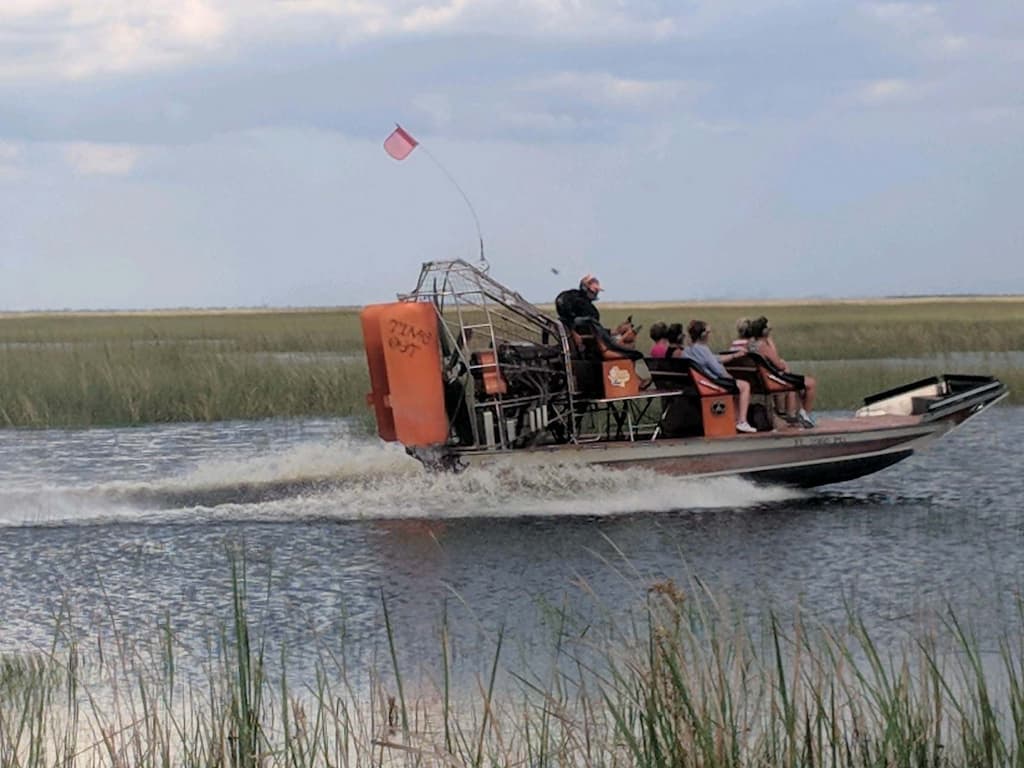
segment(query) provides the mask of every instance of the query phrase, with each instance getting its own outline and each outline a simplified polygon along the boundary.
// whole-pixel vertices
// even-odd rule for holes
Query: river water
[[[1014,621],[1024,565],[1024,480],[1020,447],[1024,442],[1024,407],[999,407],[968,423],[918,456],[874,476],[812,492],[760,487],[739,479],[681,480],[635,471],[469,472],[458,476],[426,474],[397,448],[362,435],[347,421],[281,421],[153,426],[144,428],[0,432],[0,654],[49,648],[57,619],[68,614],[80,639],[97,636],[113,627],[127,637],[156,637],[165,623],[195,659],[231,620],[231,557],[244,558],[259,632],[301,664],[325,645],[341,648],[353,664],[387,664],[382,602],[386,600],[403,664],[432,666],[438,655],[441,618],[448,615],[457,662],[476,670],[492,656],[497,628],[505,627],[507,647],[524,659],[552,642],[552,615],[563,605],[580,617],[626,615],[655,581],[671,578],[680,585],[706,584],[709,592],[748,611],[800,611],[823,621],[840,623],[852,608],[882,643],[911,635],[924,616],[951,608],[993,642]]]

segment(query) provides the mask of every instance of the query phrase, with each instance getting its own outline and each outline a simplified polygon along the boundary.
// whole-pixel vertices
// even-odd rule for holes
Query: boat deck
[[[623,397],[580,400],[579,403],[596,414],[603,414],[604,422],[597,434],[588,435],[579,442],[599,442],[640,441],[652,439],[651,435],[641,430],[640,426],[653,403],[670,399],[683,394],[682,390],[650,389],[637,394]],[[802,437],[861,433],[875,430],[917,426],[922,423],[921,415],[877,415],[856,417],[852,415],[818,418],[816,427],[808,428],[783,423],[774,430],[754,433],[736,433],[735,437],[745,439],[763,439],[783,436]],[[670,438],[656,433],[653,439],[660,440],[685,439],[690,438]],[[731,436],[716,439],[731,439]]]
[[[783,434],[794,434],[817,435],[835,433],[863,432],[883,428],[891,428],[911,426],[915,426],[921,423],[921,416],[880,415],[867,417],[840,417],[818,418],[816,427],[808,429],[797,426],[786,425],[771,432],[763,432],[746,434],[742,433],[738,437],[753,438]]]

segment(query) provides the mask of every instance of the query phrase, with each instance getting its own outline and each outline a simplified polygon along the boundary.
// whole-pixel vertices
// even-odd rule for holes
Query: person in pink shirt
[[[648,357],[660,359],[666,358],[669,346],[667,335],[668,326],[662,322],[655,322],[651,327],[649,333],[651,338],[654,343],[649,353]]]
[[[736,324],[737,334],[737,338],[732,341],[729,348],[734,351],[743,350],[747,350],[751,339],[750,331],[751,319],[744,317],[738,320]]]

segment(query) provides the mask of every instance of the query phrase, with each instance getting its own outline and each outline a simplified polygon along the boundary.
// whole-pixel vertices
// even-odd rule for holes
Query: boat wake
[[[801,492],[783,488],[758,486],[738,478],[684,479],[660,476],[646,470],[611,471],[593,467],[549,467],[525,469],[474,469],[458,474],[428,472],[396,446],[350,439],[339,441],[306,443],[243,459],[209,460],[177,476],[154,480],[106,482],[94,485],[17,487],[0,490],[0,525],[60,525],[193,522],[199,520],[278,521],[553,516],[611,516],[631,513],[722,508],[748,508],[801,498]]]

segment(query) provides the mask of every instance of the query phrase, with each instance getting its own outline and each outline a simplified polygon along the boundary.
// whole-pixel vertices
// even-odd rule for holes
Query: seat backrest
[[[575,326],[577,333],[584,337],[588,332],[594,338],[599,354],[598,359],[623,359],[638,360],[643,358],[643,352],[619,345],[608,331],[599,323],[590,319],[577,318]]]
[[[490,395],[502,395],[508,392],[508,384],[499,367],[496,356],[493,350],[488,349],[472,353],[470,359],[470,367],[475,378],[485,394]]]
[[[770,393],[796,391],[802,390],[804,386],[804,376],[787,372],[780,369],[767,359],[755,352],[749,352],[747,356],[756,366],[760,381],[766,392]]]
[[[690,358],[645,358],[655,385],[661,389],[686,389],[692,391],[694,387],[701,397],[728,394],[735,394],[739,391],[734,379],[717,377]]]
[[[719,377],[708,371],[702,366],[691,360],[689,369],[691,377],[701,397],[714,396],[719,396],[723,394],[738,394],[738,389],[735,379]]]
[[[751,386],[752,392],[759,392],[763,387],[760,375],[760,369],[749,353],[748,354],[724,365],[731,376],[738,380],[746,381]],[[732,349],[723,352],[722,354],[734,354],[736,350]]]
[[[655,386],[659,389],[669,389],[693,390],[693,383],[690,373],[690,361],[683,358],[644,358]]]

